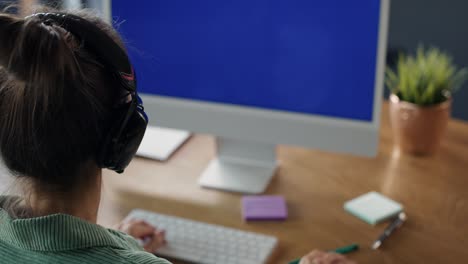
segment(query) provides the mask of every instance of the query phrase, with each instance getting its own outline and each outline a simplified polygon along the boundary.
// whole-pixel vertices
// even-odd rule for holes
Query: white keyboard
[[[155,252],[158,256],[174,258],[195,263],[208,264],[262,264],[266,262],[278,242],[277,238],[265,235],[228,228],[221,226],[194,221],[182,218],[159,214],[147,211],[137,209],[132,211],[126,218],[144,220],[153,225],[166,231],[166,235],[167,245]]]

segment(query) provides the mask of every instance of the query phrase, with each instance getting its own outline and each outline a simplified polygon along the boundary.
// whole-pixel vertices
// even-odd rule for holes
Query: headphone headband
[[[63,13],[37,13],[27,17],[27,18],[36,17],[44,22],[51,21],[71,33],[81,41],[82,45],[96,55],[107,67],[112,67],[111,72],[117,73],[119,78],[126,90],[132,92],[136,91],[136,80],[134,71],[126,53],[108,34],[104,32],[91,22],[76,15]]]

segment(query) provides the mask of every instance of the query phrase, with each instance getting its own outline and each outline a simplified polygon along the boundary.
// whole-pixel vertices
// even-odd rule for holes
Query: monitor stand
[[[217,138],[216,142],[217,146],[217,157],[211,161],[199,180],[199,184],[203,187],[212,188],[242,193],[257,194],[263,193],[266,189],[277,168],[276,153],[276,146],[268,144],[225,138]]]

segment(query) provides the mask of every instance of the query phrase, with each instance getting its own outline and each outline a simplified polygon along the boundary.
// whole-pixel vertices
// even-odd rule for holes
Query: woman
[[[135,85],[132,72],[123,73],[114,69],[107,60],[115,60],[115,56],[106,55],[107,50],[117,49],[127,57],[122,41],[115,30],[97,17],[84,13],[66,14],[37,14],[24,18],[0,14],[0,152],[5,164],[18,179],[23,191],[22,197],[0,197],[0,263],[148,263],[161,264],[169,262],[150,254],[165,243],[164,232],[142,221],[132,221],[119,224],[118,231],[104,228],[96,224],[102,181],[101,168],[109,168],[119,171],[127,165],[138,145],[133,143],[132,149],[126,151],[126,143],[139,140],[126,137],[124,146],[114,146],[111,150],[127,155],[127,159],[116,158],[123,164],[115,165],[116,160],[103,154],[103,144],[115,144],[116,138],[108,135],[126,130],[115,123],[123,122],[129,127],[134,114],[143,119],[142,107],[136,101],[129,118],[130,106],[136,99]],[[315,251],[302,259],[301,263],[348,263],[342,256]],[[68,17],[84,25],[68,25]],[[146,243],[142,249],[135,239],[144,239]],[[124,95],[119,87],[128,86]],[[106,43],[100,39],[107,39],[114,43]],[[85,32],[77,35],[76,31]]]

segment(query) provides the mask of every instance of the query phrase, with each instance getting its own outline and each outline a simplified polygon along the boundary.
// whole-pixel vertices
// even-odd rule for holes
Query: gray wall
[[[437,46],[444,50],[448,51],[454,58],[455,63],[464,67],[468,67],[468,0],[391,0],[391,7],[389,39],[389,48],[396,47],[402,47],[409,51],[414,51],[418,44],[428,44]],[[454,101],[453,116],[457,118],[468,120],[468,83],[459,92],[454,95]]]

